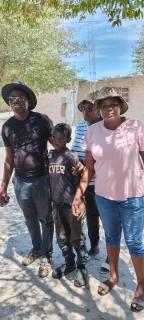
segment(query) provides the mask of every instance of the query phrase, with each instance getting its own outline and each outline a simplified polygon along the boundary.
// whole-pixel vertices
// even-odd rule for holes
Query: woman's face
[[[105,98],[107,99],[103,99],[99,104],[101,118],[102,116],[103,120],[108,121],[113,120],[119,118],[120,118],[121,105],[119,100],[116,98]]]

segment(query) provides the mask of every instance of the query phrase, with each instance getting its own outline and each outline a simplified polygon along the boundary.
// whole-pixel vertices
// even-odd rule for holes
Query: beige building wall
[[[71,125],[75,122],[77,122],[77,112],[75,112],[76,106],[77,108],[77,88],[74,90],[66,90],[68,91],[61,90],[58,92],[51,94],[50,93],[42,94],[38,95],[37,98],[38,102],[37,106],[35,110],[36,111],[46,114],[53,120],[54,124],[61,122],[65,122],[71,124]]]
[[[71,125],[75,125],[79,121],[83,119],[82,113],[77,110],[77,104],[82,100],[89,97],[91,90],[91,83],[88,81],[81,81],[78,87],[75,88],[75,90],[66,90],[68,91],[60,90],[59,92],[51,94],[47,93],[38,96],[38,105],[35,110],[46,114],[52,119],[55,124],[59,122],[66,122]],[[144,122],[144,75],[140,75],[136,76],[122,77],[116,78],[112,78],[104,80],[100,80],[96,81],[93,85],[93,91],[98,90],[104,87],[115,87],[128,88],[129,94],[129,109],[126,115],[131,118],[143,120]]]
[[[128,88],[129,92],[129,100],[128,105],[129,103],[129,109],[126,114],[128,117],[136,119],[144,120],[144,75],[139,75],[137,76],[113,78],[104,80],[97,80],[94,86],[95,90],[99,90],[103,87],[115,87]],[[91,91],[90,88],[90,82],[88,81],[81,81],[79,85],[79,86],[77,99],[79,103],[82,99],[88,98]]]

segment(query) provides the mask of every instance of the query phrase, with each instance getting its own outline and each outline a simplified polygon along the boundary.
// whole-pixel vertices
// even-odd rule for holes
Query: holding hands
[[[86,214],[86,211],[84,201],[82,197],[80,196],[78,196],[76,195],[73,201],[72,205],[72,209],[73,215],[75,215],[77,219],[77,220],[81,220],[85,218]]]

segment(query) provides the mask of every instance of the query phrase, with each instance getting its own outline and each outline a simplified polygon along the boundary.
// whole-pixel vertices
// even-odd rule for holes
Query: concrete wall
[[[39,95],[37,98],[38,102],[37,106],[35,110],[39,112],[47,114],[53,121],[55,124],[60,122],[64,122],[68,123],[72,125],[76,120],[77,114],[75,114],[74,101],[72,101],[76,99],[75,94],[77,94],[70,90],[68,91],[61,90],[59,92],[51,94],[48,93]],[[75,104],[77,108],[77,101],[75,101]]]
[[[144,120],[144,76],[142,75],[138,75],[140,76],[128,77],[116,78],[104,80],[100,80],[95,83],[95,90],[99,90],[103,87],[108,87],[106,86],[113,87],[119,87],[128,88],[129,90],[129,99],[128,106],[129,104],[129,109],[126,114],[128,117],[136,119]],[[83,99],[88,98],[90,94],[90,82],[86,81],[84,81],[79,84],[78,95],[78,102],[79,102]]]
[[[57,93],[52,94],[46,93],[48,94],[38,95],[38,105],[35,110],[40,112],[45,113],[52,119],[54,123],[62,122],[66,122],[71,125],[75,125],[79,121],[83,120],[82,113],[77,110],[77,104],[82,100],[89,97],[91,90],[91,83],[88,81],[81,81],[75,91],[68,90],[66,91],[62,90]],[[144,120],[144,76],[138,75],[140,76],[128,77],[122,77],[96,81],[93,85],[94,90],[98,90],[104,87],[110,86],[111,87],[121,87],[129,89],[129,109],[126,115],[131,118]]]

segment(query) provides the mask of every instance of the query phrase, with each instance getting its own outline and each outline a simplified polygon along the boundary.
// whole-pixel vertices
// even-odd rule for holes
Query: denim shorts
[[[137,197],[129,198],[124,201],[118,201],[110,200],[96,194],[96,201],[99,211],[102,222],[104,228],[106,240],[107,245],[118,246],[120,245],[121,234],[123,229],[124,238],[130,253],[133,256],[144,256],[144,197]]]

